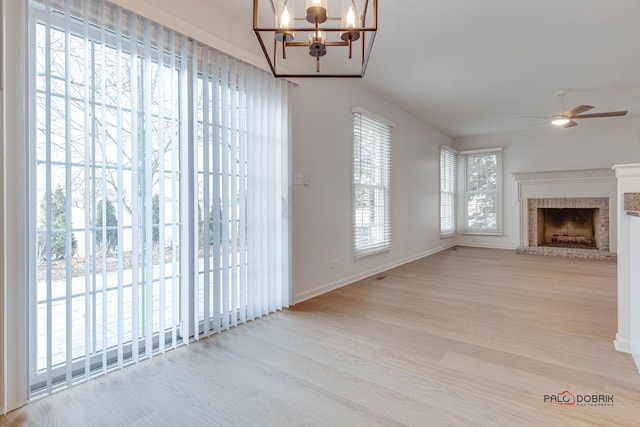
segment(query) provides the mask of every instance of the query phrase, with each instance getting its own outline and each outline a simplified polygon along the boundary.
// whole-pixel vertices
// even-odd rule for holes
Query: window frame
[[[392,129],[396,126],[393,122],[359,107],[353,107],[351,111],[352,132],[351,180],[352,192],[352,235],[353,259],[356,260],[390,251],[392,246],[391,205],[390,207],[391,193],[392,167]],[[379,148],[381,155],[386,157],[379,160],[386,163],[386,170],[382,172],[380,180],[377,184],[365,184],[356,181],[356,156],[358,140],[357,135],[358,115],[378,127],[386,130],[385,134],[378,135],[385,145]],[[374,242],[367,244],[360,244],[360,234],[358,230],[358,212],[357,199],[358,191],[365,188],[381,191],[384,202],[382,223],[383,231],[383,236]],[[376,220],[377,226],[381,224]]]
[[[460,151],[459,155],[463,163],[462,173],[461,194],[462,199],[461,204],[463,222],[462,234],[473,235],[482,235],[503,236],[503,168],[502,155],[503,151],[502,147],[495,147],[493,148]],[[468,189],[469,175],[470,171],[468,162],[470,156],[496,156],[496,185],[494,191],[481,191]],[[495,205],[496,217],[496,223],[495,227],[473,227],[469,225],[469,195],[495,194],[496,206]]]

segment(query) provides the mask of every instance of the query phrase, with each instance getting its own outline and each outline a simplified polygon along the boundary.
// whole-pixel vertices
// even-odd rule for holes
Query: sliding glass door
[[[289,304],[288,143],[287,84],[233,58],[101,0],[31,0],[31,65],[30,231],[31,381],[33,394],[52,391],[157,354],[284,307]]]

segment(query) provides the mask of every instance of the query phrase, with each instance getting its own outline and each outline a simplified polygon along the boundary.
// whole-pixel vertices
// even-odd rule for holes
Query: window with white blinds
[[[460,152],[464,163],[464,232],[470,234],[502,234],[502,148],[494,149],[473,150]]]
[[[449,237],[455,235],[457,230],[456,217],[456,205],[457,161],[457,152],[446,146],[441,146],[440,151],[440,229],[441,237]]]
[[[31,145],[30,150],[30,338],[32,395],[47,393],[130,364],[285,307],[290,300],[288,105],[288,83],[220,52],[102,0],[30,0]]]
[[[353,171],[352,194],[353,235],[354,257],[358,258],[389,250],[391,245],[390,192],[391,170],[391,130],[393,124],[376,117],[372,114],[359,109],[353,109]]]

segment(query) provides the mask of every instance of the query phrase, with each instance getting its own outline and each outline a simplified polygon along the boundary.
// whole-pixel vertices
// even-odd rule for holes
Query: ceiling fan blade
[[[599,118],[602,117],[614,117],[625,116],[627,113],[627,111],[618,111],[614,112],[604,112],[602,113],[584,114],[572,116],[572,119]]]
[[[545,119],[549,119],[552,117],[548,116],[540,116],[522,115],[518,115],[514,116],[511,117],[515,118],[528,118]]]
[[[594,108],[596,107],[585,105],[579,105],[569,110],[561,115],[566,116],[572,118],[572,117],[581,113],[589,110]]]
[[[579,124],[572,120],[567,123],[567,124],[562,126],[562,127],[567,128],[573,127],[578,125]]]

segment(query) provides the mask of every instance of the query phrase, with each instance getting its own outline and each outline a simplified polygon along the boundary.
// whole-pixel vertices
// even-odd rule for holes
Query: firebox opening
[[[595,228],[599,221],[599,208],[538,208],[538,246],[546,246],[576,248],[597,249],[598,243]]]

